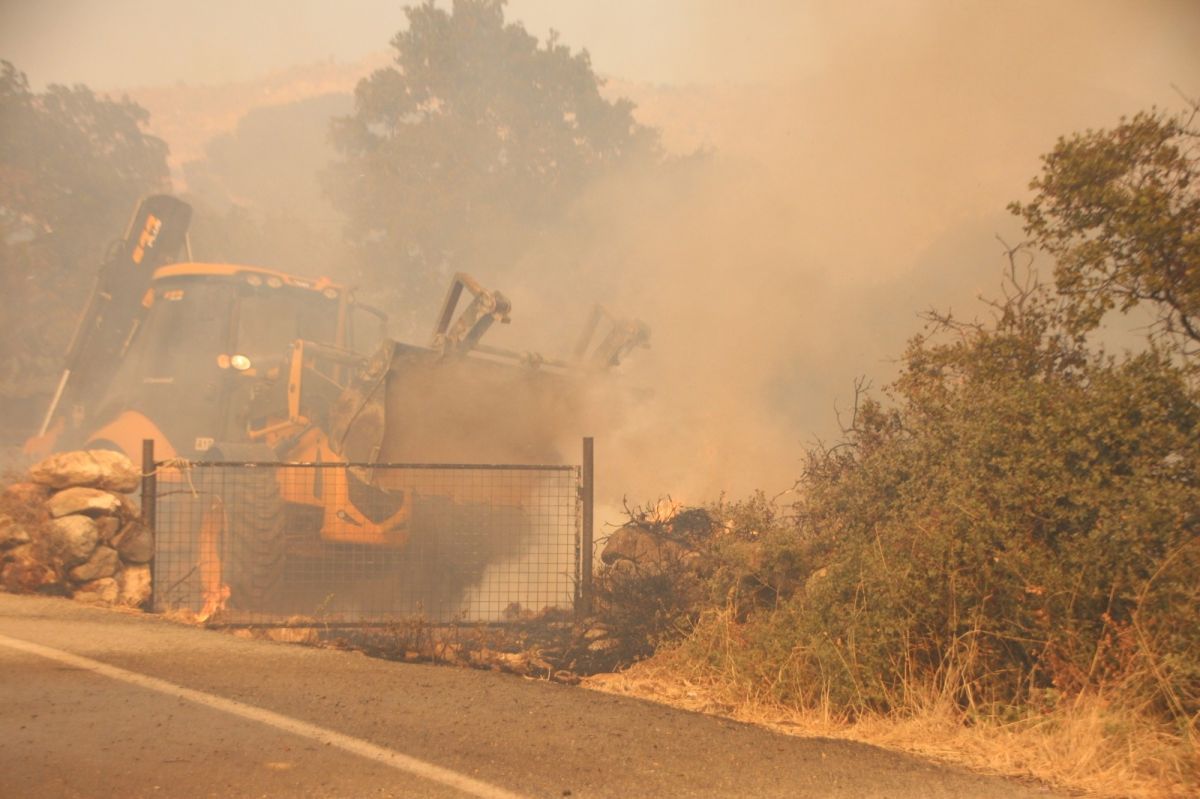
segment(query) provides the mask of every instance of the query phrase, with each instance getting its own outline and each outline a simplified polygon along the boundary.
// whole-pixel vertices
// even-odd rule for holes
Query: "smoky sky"
[[[921,328],[917,313],[932,306],[976,315],[979,294],[996,294],[1001,267],[999,237],[1016,242],[1022,233],[1004,205],[1026,195],[1028,182],[1059,134],[1109,126],[1143,108],[1181,109],[1180,92],[1200,96],[1200,3],[1091,1],[821,2],[686,0],[584,2],[512,0],[507,13],[543,39],[553,28],[571,48],[587,48],[610,93],[632,97],[642,121],[660,128],[672,154],[708,150],[710,165],[685,181],[640,174],[621,175],[594,187],[569,211],[572,225],[537,242],[523,257],[476,275],[514,300],[514,323],[497,342],[555,352],[595,299],[647,321],[654,330],[653,350],[639,353],[626,369],[629,382],[653,390],[627,412],[628,425],[598,443],[604,501],[651,500],[659,493],[695,501],[762,488],[773,494],[799,477],[805,445],[835,437],[857,376],[882,386],[894,373],[906,339]],[[0,54],[28,73],[33,84],[82,82],[106,90],[248,81],[269,72],[331,59],[350,64],[379,56],[404,19],[401,3],[368,0],[352,3],[270,0],[155,3],[133,0],[20,3],[6,0],[0,8]]]
[[[1033,0],[938,2],[930,0],[866,0],[854,3],[759,0],[736,4],[717,0],[510,0],[507,14],[543,38],[553,28],[573,47],[587,47],[599,72],[635,80],[672,84],[769,81],[811,75],[862,58],[861,47],[940,48],[945,58],[963,56],[1008,61],[1013,80],[1046,71],[1077,74],[1127,93],[1169,76],[1182,81],[1197,73],[1196,41],[1200,40],[1200,6],[1191,0],[1037,2]],[[356,0],[347,4],[322,0],[178,0],[169,4],[147,0],[63,0],[36,3],[6,0],[0,6],[0,52],[30,74],[35,84],[81,82],[107,89],[176,83],[214,83],[251,78],[270,70],[325,59],[353,60],[387,47],[387,38],[404,24],[403,3],[392,0]]]

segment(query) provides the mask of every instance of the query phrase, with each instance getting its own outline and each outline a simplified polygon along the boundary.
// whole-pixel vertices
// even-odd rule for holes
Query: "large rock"
[[[21,482],[8,485],[4,490],[4,495],[22,505],[36,505],[41,503],[49,497],[51,489],[47,486],[31,482]]]
[[[71,598],[83,602],[103,604],[113,604],[117,602],[120,594],[120,590],[117,580],[111,577],[105,577],[82,584],[73,593]]]
[[[130,607],[141,607],[149,600],[151,593],[151,571],[148,566],[139,565],[126,567],[117,578],[119,590],[118,603]]]
[[[124,562],[134,564],[141,564],[148,563],[154,556],[154,539],[152,531],[139,520],[135,519],[127,523],[111,542]]]
[[[11,593],[24,593],[52,591],[58,593],[63,593],[59,576],[54,569],[37,557],[32,545],[24,545],[11,550],[4,555],[4,561],[0,569],[0,588]]]
[[[102,475],[101,480],[96,487],[115,492],[126,494],[136,491],[141,485],[141,471],[122,453],[110,450],[92,450],[88,453],[100,464]]]
[[[88,517],[79,515],[72,515],[53,520],[50,524],[54,544],[61,552],[66,565],[81,563],[89,559],[96,548],[99,538],[99,533],[96,523]]]
[[[101,468],[99,462],[87,451],[72,451],[52,455],[31,467],[29,474],[33,482],[57,489],[73,486],[93,486],[100,482],[101,476]]]
[[[0,514],[0,550],[3,550],[29,543],[31,539],[30,535],[25,526],[7,514]]]
[[[138,487],[141,475],[124,454],[108,450],[90,450],[58,453],[43,460],[30,469],[30,478],[33,482],[57,489],[80,486],[99,488],[124,493],[132,492]]]
[[[98,528],[99,540],[103,543],[110,543],[118,533],[124,526],[120,518],[112,516],[103,516],[95,520]]]
[[[625,525],[610,536],[601,554],[602,562],[611,567],[624,561],[634,565],[632,570],[645,576],[681,570],[695,571],[699,566],[700,554],[674,540],[655,534],[641,525],[635,523]],[[628,565],[617,568],[629,569]]]
[[[90,516],[115,515],[122,509],[122,503],[119,497],[107,491],[89,487],[70,487],[56,493],[47,500],[46,506],[51,516],[57,518],[73,514],[85,514]]]
[[[124,520],[128,520],[140,517],[140,507],[138,501],[133,497],[127,494],[116,494],[121,504],[117,514]]]
[[[120,567],[120,559],[116,550],[106,546],[97,546],[89,559],[82,564],[70,570],[69,576],[75,583],[85,583],[114,575]]]

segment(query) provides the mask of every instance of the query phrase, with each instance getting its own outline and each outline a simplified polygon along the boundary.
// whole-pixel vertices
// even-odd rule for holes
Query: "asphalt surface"
[[[965,797],[1019,799],[1054,795],[1039,786],[986,777],[852,742],[782,736],[751,726],[576,688],[485,672],[382,661],[351,653],[245,639],[170,623],[162,619],[85,607],[66,600],[0,595],[0,797],[511,797]]]

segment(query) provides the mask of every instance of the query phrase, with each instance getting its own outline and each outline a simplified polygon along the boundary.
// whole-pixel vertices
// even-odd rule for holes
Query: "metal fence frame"
[[[582,457],[580,465],[554,464],[389,463],[385,464],[344,463],[337,464],[254,461],[214,461],[188,462],[190,466],[205,467],[318,468],[347,467],[420,470],[545,471],[574,471],[577,477],[576,516],[574,563],[575,569],[573,609],[577,618],[589,615],[592,611],[594,554],[594,439],[585,436],[582,440]],[[157,576],[156,563],[158,552],[158,473],[161,468],[179,465],[179,461],[160,461],[156,459],[153,439],[144,439],[142,450],[141,506],[142,519],[155,536],[155,555],[149,563],[152,575]],[[281,620],[246,622],[210,622],[209,626],[263,628],[295,626],[311,626],[313,622],[296,623]],[[391,625],[395,620],[323,621],[318,624],[325,628],[368,628]],[[154,578],[147,606],[156,609],[159,588]],[[503,621],[474,622],[474,624],[503,625]]]

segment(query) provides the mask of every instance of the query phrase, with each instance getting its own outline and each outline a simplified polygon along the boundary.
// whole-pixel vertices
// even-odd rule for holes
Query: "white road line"
[[[521,795],[397,751],[270,711],[218,696],[190,689],[156,678],[123,669],[63,651],[18,639],[0,635],[0,645],[96,673],[100,675],[191,702],[326,744],[482,799],[523,799]]]

